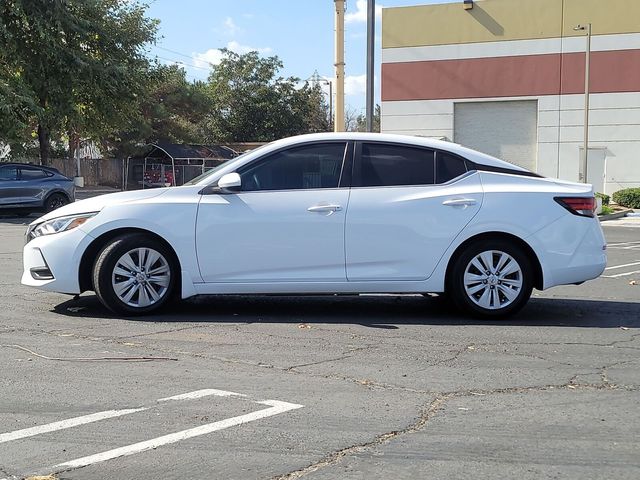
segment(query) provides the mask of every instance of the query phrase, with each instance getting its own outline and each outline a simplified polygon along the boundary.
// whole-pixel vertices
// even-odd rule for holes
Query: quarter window
[[[453,179],[462,175],[467,172],[465,162],[462,158],[443,152],[438,152],[436,158],[436,183],[440,184],[445,183]]]
[[[338,188],[347,143],[322,143],[296,147],[275,153],[248,166],[238,171],[242,181],[242,191],[258,191],[333,188]]]
[[[361,150],[359,172],[359,186],[391,186],[414,185],[430,185],[434,183],[434,151],[428,149],[382,144],[370,144],[364,143]]]

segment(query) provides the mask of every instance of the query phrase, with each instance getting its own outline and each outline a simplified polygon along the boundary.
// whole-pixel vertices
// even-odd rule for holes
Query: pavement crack
[[[320,460],[303,468],[281,475],[272,478],[272,480],[292,480],[300,478],[310,473],[337,463],[344,457],[365,451],[387,443],[400,436],[413,433],[422,430],[437,413],[452,395],[438,395],[428,406],[422,410],[417,420],[403,429],[384,433],[377,435],[373,440],[344,448],[330,453]]]
[[[352,357],[349,355],[345,355],[343,356],[337,357],[318,361],[314,362],[307,363],[295,365],[284,369],[285,371],[290,372],[298,368],[299,368],[327,363],[344,360]]]
[[[412,374],[420,373],[432,367],[437,366],[443,365],[455,361],[466,352],[475,350],[475,344],[468,344],[455,350],[453,355],[447,358],[433,362],[429,363],[423,368],[416,370],[412,371]]]
[[[123,336],[119,337],[114,337],[114,339],[129,339],[156,335],[170,333],[174,333],[182,331],[190,330],[195,329],[200,329],[208,327],[210,325],[191,325],[193,326],[182,327],[171,329],[157,331],[151,332],[132,335]]]

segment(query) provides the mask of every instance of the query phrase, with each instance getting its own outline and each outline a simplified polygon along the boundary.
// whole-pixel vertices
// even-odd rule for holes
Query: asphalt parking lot
[[[19,284],[25,218],[0,218],[0,479],[55,473],[60,479],[153,478],[295,479],[538,478],[640,479],[640,221],[608,221],[604,229],[609,245],[609,265],[603,277],[586,284],[537,292],[525,310],[515,318],[495,323],[460,318],[442,299],[413,296],[327,297],[206,297],[176,305],[162,315],[137,319],[118,318],[104,310],[91,292],[76,298],[29,289]]]

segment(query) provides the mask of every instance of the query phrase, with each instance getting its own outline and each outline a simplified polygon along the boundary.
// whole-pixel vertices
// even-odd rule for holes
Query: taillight
[[[595,197],[554,197],[555,201],[573,214],[581,216],[594,217],[594,213],[596,209],[596,202]]]

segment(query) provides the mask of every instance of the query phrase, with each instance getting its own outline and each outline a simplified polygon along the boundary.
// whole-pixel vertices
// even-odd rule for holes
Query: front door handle
[[[329,216],[336,212],[342,210],[342,207],[340,205],[328,204],[321,204],[319,205],[315,205],[308,208],[307,211],[314,213],[327,213]]]
[[[452,199],[449,199],[444,201],[442,204],[446,206],[460,207],[464,207],[476,205],[477,203],[478,202],[474,199],[464,198],[456,198]]]

